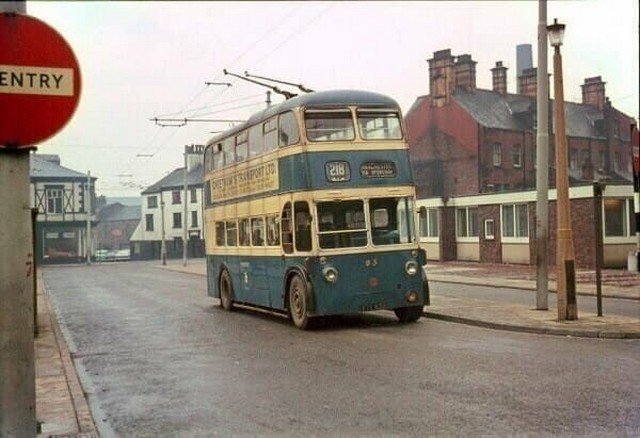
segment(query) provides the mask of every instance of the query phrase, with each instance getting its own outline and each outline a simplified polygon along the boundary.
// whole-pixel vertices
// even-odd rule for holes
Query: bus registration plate
[[[387,306],[385,302],[380,302],[378,303],[374,303],[362,305],[360,308],[361,311],[370,311],[387,309]]]

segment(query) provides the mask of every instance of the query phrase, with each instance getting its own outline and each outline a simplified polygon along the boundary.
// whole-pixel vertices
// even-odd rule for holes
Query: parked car
[[[104,261],[108,261],[109,259],[109,255],[110,251],[105,249],[95,250],[95,259],[97,262]]]
[[[130,249],[122,249],[114,252],[113,259],[115,261],[126,261],[130,260]]]

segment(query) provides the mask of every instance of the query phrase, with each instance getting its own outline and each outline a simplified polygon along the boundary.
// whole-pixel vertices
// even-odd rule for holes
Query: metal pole
[[[562,60],[559,44],[554,49],[554,75],[555,137],[556,181],[557,199],[556,203],[557,211],[557,224],[556,245],[557,249],[556,266],[557,295],[558,307],[558,321],[578,320],[575,284],[575,267],[573,241],[570,219],[569,193],[567,167],[567,151],[564,106],[562,67]]]
[[[31,226],[32,234],[32,243],[33,265],[33,314],[34,336],[38,336],[37,313],[37,266],[38,264],[36,238],[36,229],[38,210],[37,208],[31,208],[31,216],[32,222]]]
[[[271,106],[271,91],[266,91],[266,104],[267,108]]]
[[[602,218],[602,195],[604,187],[598,182],[593,183],[594,199],[594,209],[595,229],[596,233],[595,237],[596,241],[595,252],[596,286],[597,308],[597,312],[598,316],[602,317],[602,289],[601,270],[603,263],[603,241]]]
[[[28,150],[0,149],[0,253],[0,436],[6,437],[36,436],[34,344],[33,293],[33,262],[34,256],[32,246],[30,195],[30,158]]]
[[[31,276],[35,276],[33,269],[36,255],[33,250],[33,241],[30,202],[30,155],[27,149],[20,150],[0,149],[0,233],[0,305],[0,437],[9,436],[37,436],[35,393],[34,333],[35,326],[34,303],[35,283]],[[26,1],[19,1],[0,2],[0,12],[26,13]]]
[[[166,247],[165,232],[164,208],[165,204],[163,198],[163,194],[161,190],[160,194],[161,200],[161,255],[162,265],[166,265],[167,251]]]
[[[537,90],[537,119],[536,158],[536,291],[536,310],[548,310],[548,243],[549,235],[548,212],[548,169],[549,157],[548,144],[549,140],[548,125],[548,102],[549,104],[547,53],[547,13],[546,0],[539,0],[538,43]]]
[[[188,212],[187,205],[187,187],[188,161],[187,146],[185,146],[184,155],[184,161],[183,184],[183,248],[183,266],[187,267],[187,247],[188,249],[187,240],[187,216]]]
[[[87,190],[85,191],[86,213],[86,240],[85,244],[86,248],[86,264],[89,265],[91,264],[91,245],[92,241],[91,234],[91,210],[92,206],[91,181],[91,175],[89,170],[87,173]]]

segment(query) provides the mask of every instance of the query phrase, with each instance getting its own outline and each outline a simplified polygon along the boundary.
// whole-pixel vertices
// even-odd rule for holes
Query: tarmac
[[[597,338],[640,339],[640,273],[621,270],[602,270],[602,296],[626,300],[638,309],[638,319],[612,315],[600,316],[580,311],[578,321],[558,321],[555,307],[542,311],[525,306],[489,300],[482,296],[475,298],[458,298],[441,296],[432,291],[431,304],[425,307],[425,317],[495,329],[549,335]],[[35,339],[36,375],[36,416],[40,428],[39,437],[99,437],[96,428],[66,343],[62,334],[56,314],[53,310],[40,272],[38,278],[38,334]],[[536,290],[536,276],[535,267],[518,265],[503,265],[457,262],[429,262],[425,268],[430,282],[437,283],[453,283],[528,290]],[[206,275],[206,265],[203,259],[191,259],[184,267],[181,260],[168,260],[166,267],[158,264],[158,268],[202,276]],[[579,295],[596,295],[595,272],[579,270],[576,274],[576,290]],[[554,272],[549,270],[549,291],[555,291]]]

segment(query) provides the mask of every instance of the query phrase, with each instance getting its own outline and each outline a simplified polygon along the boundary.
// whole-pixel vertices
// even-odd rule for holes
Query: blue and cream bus
[[[393,99],[377,93],[348,90],[319,92],[298,96],[253,115],[248,121],[213,138],[205,148],[205,236],[209,295],[220,299],[221,307],[230,311],[235,304],[250,305],[290,314],[295,326],[305,330],[314,317],[384,309],[393,310],[401,322],[417,321],[428,301],[428,285],[422,266],[426,261],[425,253],[418,248],[415,221],[415,191],[399,106]]]

